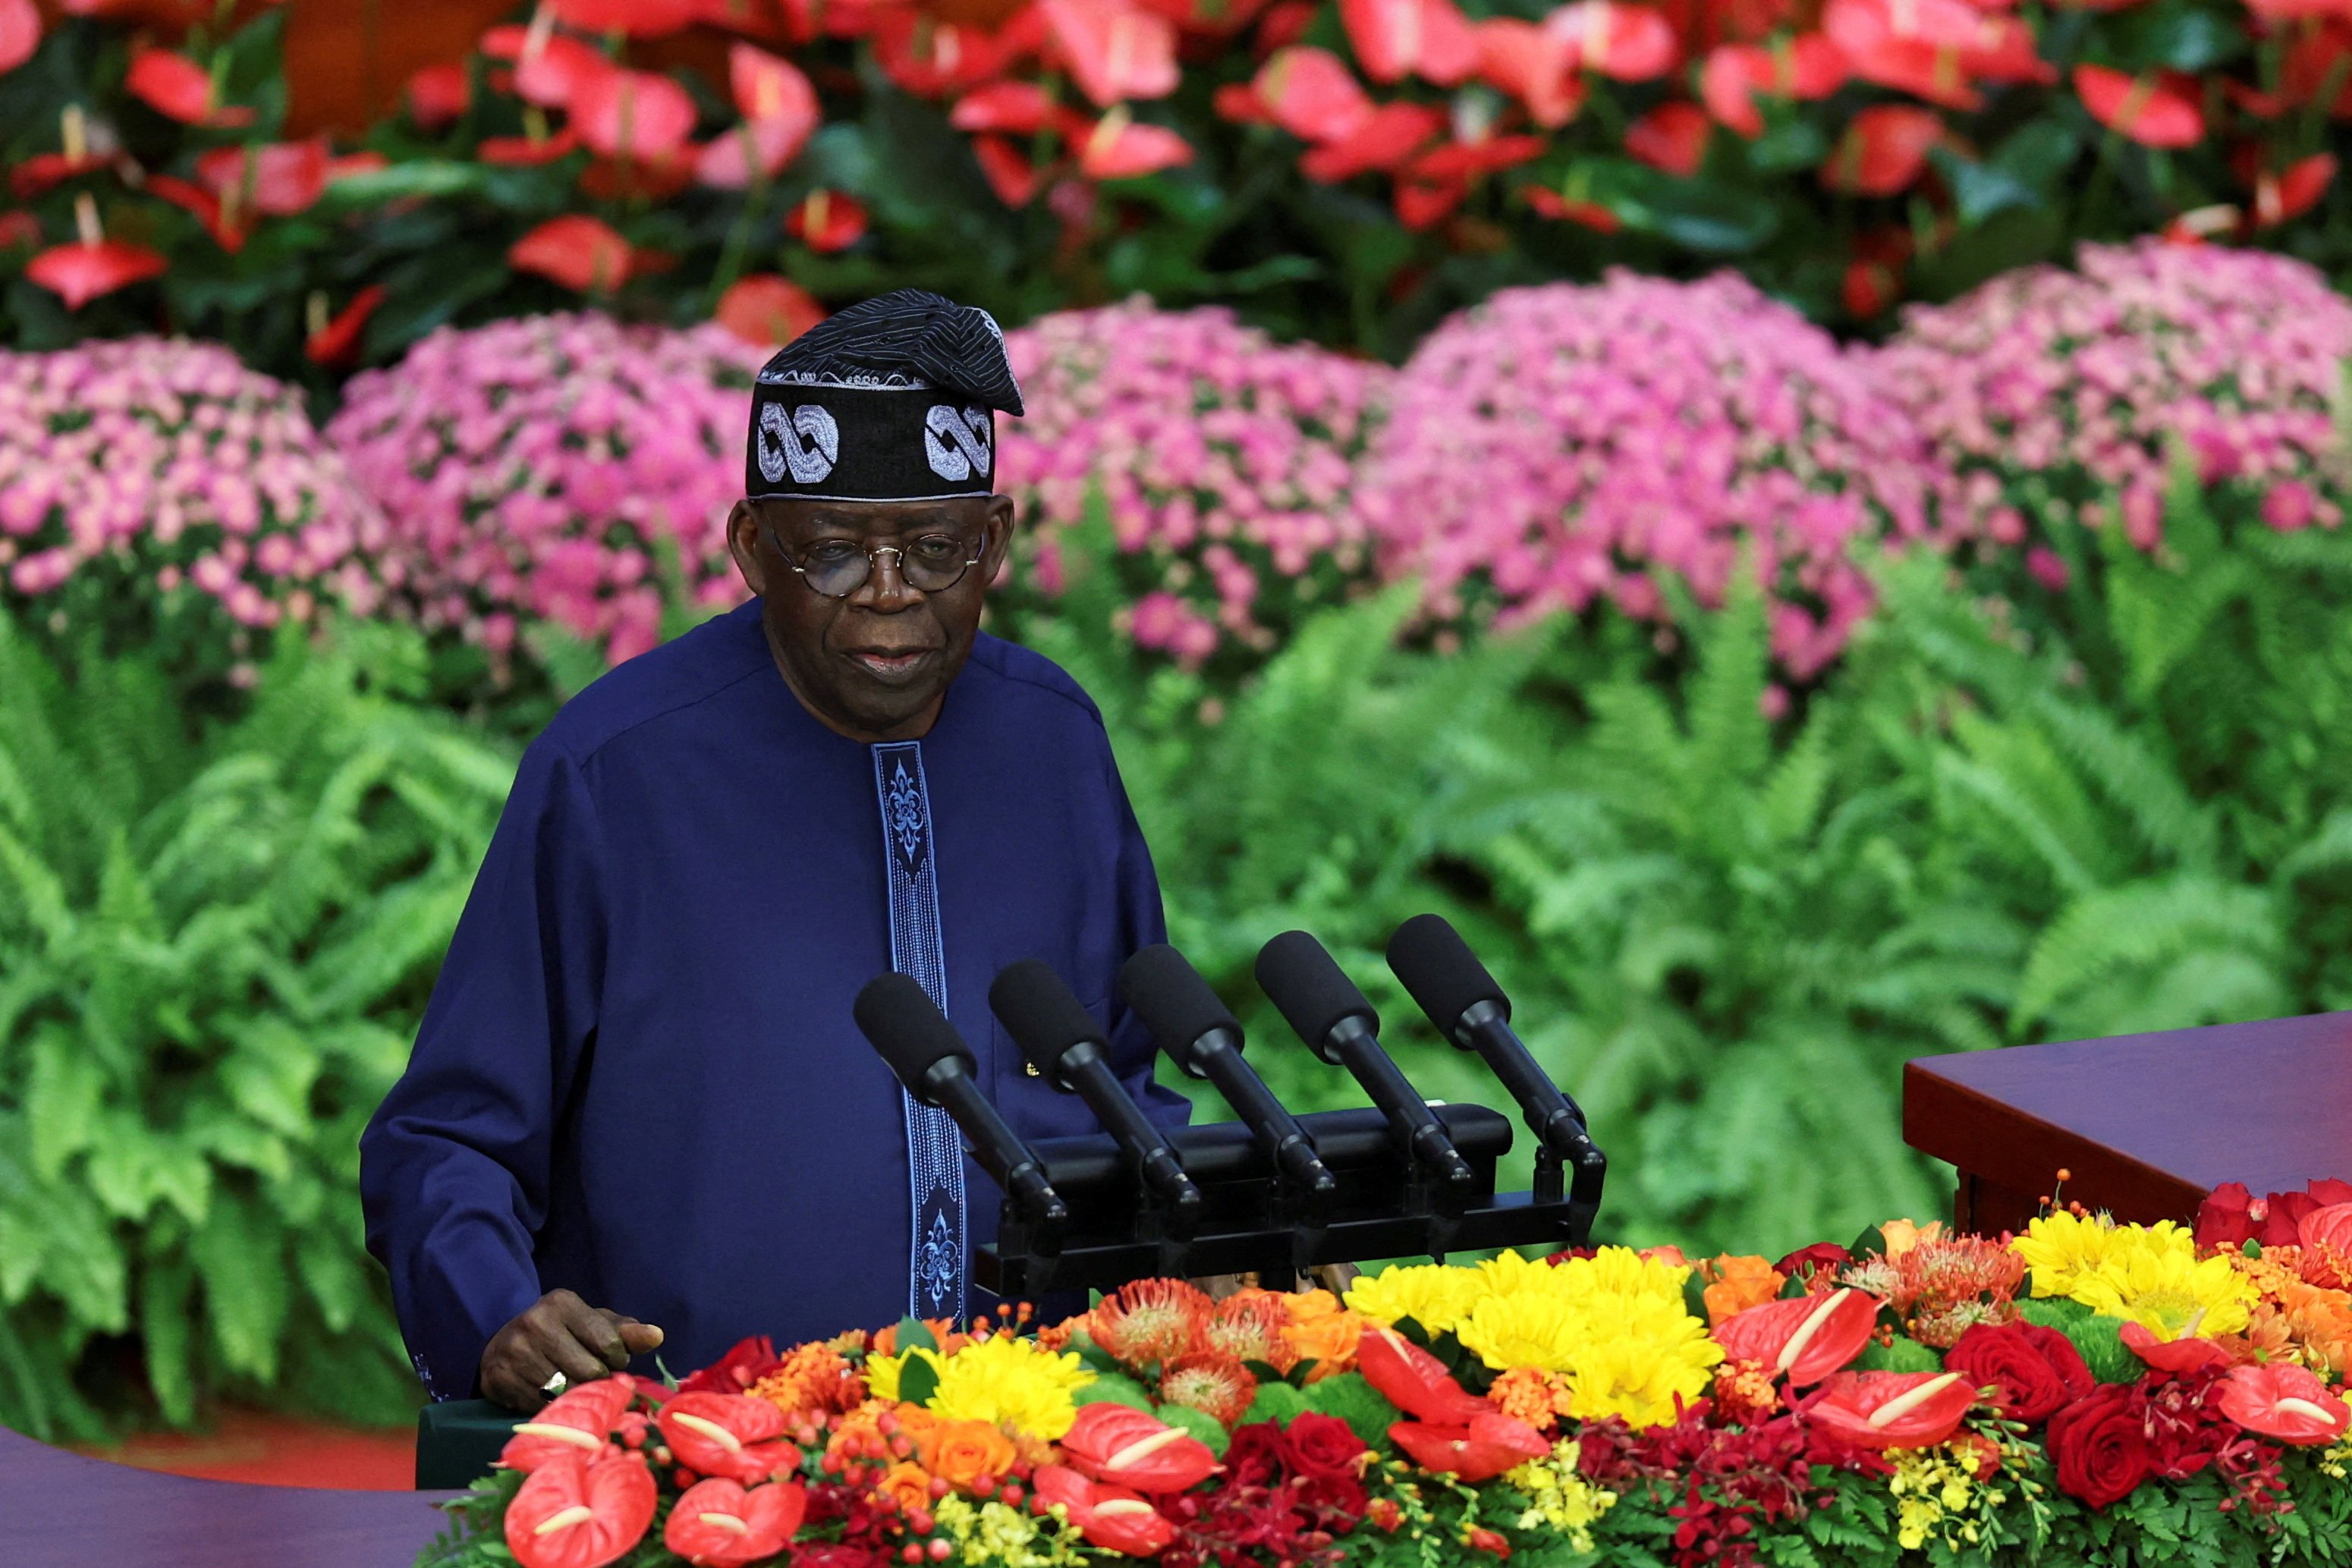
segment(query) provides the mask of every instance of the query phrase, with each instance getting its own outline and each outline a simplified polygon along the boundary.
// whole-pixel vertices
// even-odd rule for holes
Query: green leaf
[[[1230,1435],[1215,1417],[1204,1412],[1184,1406],[1171,1404],[1159,1406],[1153,1413],[1168,1425],[1185,1431],[1205,1444],[1218,1458],[1222,1458],[1230,1444]]]
[[[1728,256],[1752,252],[1768,243],[1779,230],[1780,215],[1769,199],[1754,192],[1712,183],[1702,178],[1682,179],[1659,173],[1619,209],[1629,226],[1653,233],[1702,255]]]
[[[900,1354],[918,1348],[937,1352],[940,1348],[938,1340],[927,1324],[910,1315],[903,1318],[898,1322],[895,1343],[897,1351]]]
[[[192,1291],[194,1277],[185,1257],[176,1256],[151,1260],[142,1270],[139,1312],[148,1383],[165,1422],[174,1427],[186,1427],[195,1418],[195,1387],[191,1362]]]
[[[900,1367],[898,1396],[902,1402],[918,1406],[927,1405],[939,1387],[940,1375],[938,1367],[929,1360],[910,1356]]]
[[[289,1303],[281,1239],[276,1220],[247,1200],[222,1193],[212,1205],[205,1224],[194,1231],[189,1249],[203,1285],[215,1344],[227,1368],[266,1381],[275,1376],[278,1359],[278,1339]]]
[[[1311,1406],[1305,1392],[1287,1383],[1277,1381],[1265,1381],[1260,1383],[1241,1424],[1253,1424],[1268,1420],[1285,1426],[1298,1413]]]
[[[1073,1396],[1075,1403],[1081,1405],[1105,1402],[1117,1403],[1149,1413],[1156,1412],[1156,1403],[1142,1384],[1118,1372],[1098,1373],[1094,1381],[1078,1389]]]

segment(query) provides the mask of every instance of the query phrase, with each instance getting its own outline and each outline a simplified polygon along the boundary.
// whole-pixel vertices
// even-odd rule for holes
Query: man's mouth
[[[892,684],[908,681],[928,669],[938,650],[925,647],[910,649],[891,649],[873,648],[851,650],[847,655],[856,664],[876,679]]]

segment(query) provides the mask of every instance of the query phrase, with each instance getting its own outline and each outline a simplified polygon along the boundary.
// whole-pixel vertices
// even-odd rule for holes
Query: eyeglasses
[[[882,554],[896,556],[898,574],[908,586],[924,593],[941,592],[955,586],[984,552],[985,537],[972,541],[949,534],[926,534],[904,545],[864,546],[845,538],[824,539],[797,551],[771,531],[787,563],[811,590],[824,597],[841,599],[854,595],[866,583]]]

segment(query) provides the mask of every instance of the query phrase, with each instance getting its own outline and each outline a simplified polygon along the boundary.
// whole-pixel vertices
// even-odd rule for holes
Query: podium
[[[461,1490],[490,1472],[516,1425],[526,1418],[480,1398],[436,1402],[423,1406],[418,1413],[415,1487],[422,1490]]]
[[[2063,1167],[2072,1175],[2063,1196],[2130,1223],[2190,1219],[2204,1196],[2223,1182],[2243,1182],[2255,1195],[2298,1188],[2312,1178],[2352,1178],[2352,1011],[1917,1059],[1905,1064],[1903,1135],[1912,1146],[1958,1167],[1954,1219],[1961,1230],[1991,1234],[2023,1228]]]

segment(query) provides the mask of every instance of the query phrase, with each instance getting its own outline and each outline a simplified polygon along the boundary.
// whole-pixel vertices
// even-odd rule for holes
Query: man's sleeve
[[[604,922],[596,819],[576,765],[544,737],[527,752],[434,988],[408,1067],[362,1134],[361,1181],[369,1249],[390,1271],[397,1319],[421,1379],[436,1399],[469,1396],[488,1339],[541,1295],[533,1241],[546,1217],[554,1128],[595,1023],[603,966]]]
[[[1113,964],[1114,969],[1140,948],[1167,941],[1163,905],[1151,858],[1106,741],[1104,763],[1120,825],[1117,855],[1117,885],[1119,933]],[[1127,1087],[1151,1119],[1166,1126],[1188,1122],[1192,1105],[1182,1094],[1154,1082],[1155,1043],[1140,1020],[1118,997],[1114,987],[1109,1024],[1113,1060]]]

